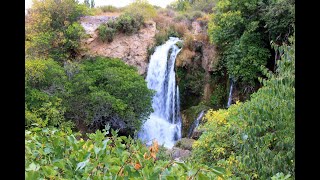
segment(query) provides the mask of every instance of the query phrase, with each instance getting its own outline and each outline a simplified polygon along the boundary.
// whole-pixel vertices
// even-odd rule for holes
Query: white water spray
[[[230,82],[231,80],[230,86],[229,97],[228,98],[227,107],[229,107],[230,106],[232,102],[232,97],[233,85],[233,81],[231,78]]]
[[[177,140],[181,138],[181,120],[180,111],[179,90],[176,84],[175,73],[174,69],[176,57],[180,50],[175,44],[179,41],[182,41],[178,38],[170,37],[170,39],[164,44],[160,46],[156,47],[154,54],[151,56],[146,79],[148,88],[157,91],[153,98],[152,105],[154,112],[150,116],[148,120],[144,123],[141,130],[138,134],[138,137],[149,145],[152,143],[152,140],[157,140],[159,144],[163,145],[168,148],[172,148],[174,144]]]

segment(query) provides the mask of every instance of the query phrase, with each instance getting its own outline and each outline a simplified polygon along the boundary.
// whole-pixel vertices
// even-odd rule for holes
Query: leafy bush
[[[225,107],[227,96],[225,87],[219,84],[218,84],[214,90],[210,98],[210,100],[212,107],[216,109],[220,108]]]
[[[294,126],[295,116],[295,68],[294,43],[290,46],[284,45],[280,47],[274,47],[282,53],[281,60],[277,60],[277,69],[275,73],[271,73],[267,69],[263,69],[264,75],[268,76],[268,80],[260,79],[264,86],[251,95],[251,100],[244,103],[237,103],[230,106],[228,110],[209,111],[205,116],[207,123],[202,127],[205,131],[199,139],[194,144],[193,151],[196,161],[208,164],[215,164],[226,168],[226,177],[240,177],[243,179],[267,179],[280,172],[294,176],[295,172],[295,166],[294,161],[295,153]]]
[[[150,57],[155,51],[156,46],[154,45],[155,46],[148,47],[147,51],[148,59],[150,58]]]
[[[137,0],[127,6],[125,10],[125,13],[131,14],[137,16],[142,16],[144,20],[149,20],[156,16],[156,11],[155,7],[150,4],[147,0]]]
[[[67,81],[67,77],[64,72],[62,67],[56,62],[51,59],[47,60],[38,60],[26,60],[25,67],[25,125],[29,128],[34,123],[38,124],[39,126],[44,127],[50,125],[55,126],[59,126],[62,122],[66,121],[64,115],[66,108],[62,104],[62,100],[60,96],[65,90],[64,85]]]
[[[170,17],[175,17],[176,13],[174,10],[166,8],[165,9],[161,8],[163,9],[159,9],[157,12],[158,16],[159,14],[164,15]]]
[[[181,37],[182,34],[179,34],[183,32],[181,31],[180,33],[177,31],[176,30],[177,27],[175,25],[171,24],[170,23],[169,27],[164,28],[166,29],[161,29],[160,32],[158,32],[155,36],[156,44],[155,42],[156,46],[158,46],[164,44],[169,38],[170,37]]]
[[[157,142],[155,142],[148,148],[139,141],[135,141],[130,137],[122,136],[118,136],[116,131],[112,130],[110,136],[108,130],[98,131],[95,133],[88,134],[88,139],[84,141],[79,133],[73,133],[68,129],[43,128],[41,129],[25,130],[25,175],[26,179],[50,179],[54,178],[63,179],[103,179],[101,178],[114,179],[123,178],[127,179],[131,178],[140,179],[171,179],[184,178],[211,179],[219,176],[223,177],[224,169],[217,167],[210,167],[193,163],[194,164],[164,160],[157,160],[159,149]]]
[[[169,7],[170,8],[171,8],[178,11],[186,11],[191,8],[189,1],[190,0],[176,0],[178,1],[174,1],[168,5]]]
[[[216,3],[216,0],[196,0],[198,1],[193,1],[192,6],[191,4],[191,9],[194,11],[201,11],[206,13],[210,13],[214,12],[212,10]]]
[[[214,12],[211,16],[208,26],[208,34],[211,42],[217,46],[220,55],[219,59],[225,63],[223,63],[229,75],[236,79],[244,85],[255,86],[258,78],[261,77],[261,72],[259,68],[262,65],[266,65],[268,61],[272,61],[269,50],[271,49],[270,45],[266,43],[272,40],[281,45],[282,43],[287,42],[288,37],[293,33],[294,19],[294,1],[290,0],[280,1],[263,1],[265,2],[244,0],[245,1],[229,0],[218,0],[215,7],[213,9]]]
[[[185,15],[187,14],[181,14],[180,12],[180,14],[174,17],[174,21],[179,22],[184,21],[188,21],[189,20],[187,16]]]
[[[133,14],[125,13],[121,15],[116,19],[116,26],[118,31],[124,33],[128,35],[138,32],[138,31],[144,23],[144,18],[142,15],[138,14]]]
[[[27,15],[26,30],[26,39],[28,42],[26,53],[27,58],[41,58],[46,59],[51,58],[62,63],[69,59],[75,59],[80,49],[80,40],[84,35],[84,28],[77,22],[81,16],[88,14],[88,8],[84,4],[80,4],[76,1],[70,0],[61,1],[47,0],[41,1],[35,0]]]
[[[200,11],[191,11],[188,15],[188,19],[192,21],[193,21],[204,16],[204,13]]]
[[[158,46],[164,44],[168,39],[169,38],[167,32],[163,30],[161,31],[155,35],[155,39],[156,43],[155,42],[156,46]]]
[[[104,6],[100,6],[99,9],[103,10],[101,11],[105,13],[106,12],[118,12],[118,8],[114,6],[110,5],[106,5]]]
[[[116,32],[116,30],[112,28],[105,24],[101,24],[98,28],[98,34],[100,39],[104,42],[106,39],[108,42],[112,42]]]
[[[205,71],[204,70],[201,66],[201,61],[196,61],[196,58],[193,58],[191,64],[186,64],[185,66],[177,68],[177,79],[178,81],[181,100],[180,101],[181,105],[181,109],[186,109],[191,106],[196,106],[201,100],[202,95],[203,95]]]
[[[194,158],[199,162],[209,165],[214,164],[218,164],[221,166],[226,168],[226,176],[229,177],[234,173],[232,170],[234,166],[241,172],[244,173],[246,172],[238,158],[234,153],[237,149],[233,142],[238,136],[237,132],[245,125],[243,121],[238,121],[240,122],[228,120],[238,114],[237,113],[238,108],[242,103],[237,103],[230,106],[229,110],[221,109],[217,111],[209,110],[205,115],[203,119],[204,125],[197,128],[204,131],[198,140],[194,142],[192,154]]]
[[[293,26],[295,22],[295,1],[293,0],[284,0],[282,1],[272,1],[265,3],[263,3],[262,8],[261,16],[264,21],[265,21],[265,25],[271,39],[279,44],[283,42],[289,43],[288,42],[288,37],[290,37],[294,31]]]
[[[83,61],[80,65],[79,72],[73,76],[69,87],[70,91],[68,96],[65,97],[67,106],[68,117],[76,121],[83,121],[93,129],[98,129],[109,123],[113,129],[119,129],[121,134],[133,134],[135,130],[139,130],[140,126],[152,111],[151,100],[153,93],[152,91],[148,89],[143,77],[139,75],[134,67],[126,65],[124,62],[118,59],[113,59],[98,57],[97,57]]]
[[[227,55],[226,60],[227,61],[226,66],[228,70],[229,75],[240,81],[248,82],[248,84],[252,84],[256,78],[260,76],[261,71],[259,67],[267,64],[267,60],[270,56],[270,53],[268,49],[264,48],[263,42],[259,33],[247,33],[245,32],[240,39],[235,41],[234,45],[231,45],[230,49],[226,50],[225,53]]]

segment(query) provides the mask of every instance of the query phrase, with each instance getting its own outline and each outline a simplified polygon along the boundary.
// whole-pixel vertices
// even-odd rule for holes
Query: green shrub
[[[66,121],[64,115],[66,108],[62,104],[62,99],[60,95],[65,92],[65,85],[67,81],[67,77],[62,67],[56,62],[51,59],[47,60],[38,59],[36,60],[26,60],[25,65],[25,125],[29,128],[34,123],[38,124],[39,126],[44,127],[49,125],[54,126],[59,126],[62,122]]]
[[[88,14],[88,8],[83,4],[79,4],[79,2],[70,0],[57,2],[53,0],[42,0],[44,1],[34,0],[32,7],[28,10],[31,12],[26,15],[28,20],[26,23],[26,56],[30,58],[39,58],[46,59],[50,58],[60,62],[61,66],[66,60],[75,59],[79,53],[80,49],[80,40],[84,35],[84,29],[78,22],[80,17]]]
[[[155,51],[156,46],[155,45],[151,47],[148,47],[147,51],[148,59],[150,58],[150,57]]]
[[[142,124],[150,114],[152,110],[151,102],[153,91],[149,90],[143,77],[138,74],[136,68],[127,65],[122,61],[118,59],[105,58],[101,57],[96,57],[86,60],[81,63],[79,68],[79,72],[72,77],[69,88],[70,90],[69,95],[64,98],[67,106],[68,117],[75,121],[83,121],[93,130],[101,128],[108,122],[113,129],[119,129],[121,134],[133,134],[135,130],[139,130]]]
[[[103,10],[101,11],[105,13],[106,12],[118,12],[118,8],[114,6],[110,5],[105,5],[107,6],[100,6],[99,9]]]
[[[116,19],[116,26],[118,31],[124,33],[128,35],[138,32],[143,24],[144,24],[144,19],[142,15],[138,14],[133,14],[125,13],[121,15]]]
[[[175,45],[179,46],[177,47],[181,49],[183,46],[183,42],[180,41],[175,44]]]
[[[168,7],[178,11],[186,11],[190,9],[191,7],[189,1],[190,0],[176,0],[178,1],[173,1],[172,3],[168,5]]]
[[[191,6],[191,9],[194,11],[201,11],[207,13],[213,13],[213,7],[215,6],[216,2],[216,0],[197,0],[196,2],[195,0]]]
[[[169,38],[167,32],[163,30],[161,31],[155,35],[156,46],[158,46],[164,44],[168,39]]]
[[[270,72],[266,69],[263,70],[264,74],[268,79],[260,79],[263,85],[257,92],[252,94],[250,101],[233,104],[226,110],[221,109],[217,111],[209,110],[205,116],[206,124],[200,127],[205,131],[198,140],[194,143],[193,150],[193,154],[196,161],[205,163],[208,165],[213,164],[227,168],[227,177],[241,177],[241,179],[267,179],[280,172],[294,176],[295,172],[295,139],[294,135],[295,123],[295,66],[294,43],[289,46],[285,45],[275,48],[282,53],[281,60],[277,60],[277,68],[275,73]]]
[[[187,21],[188,20],[188,16],[187,18],[186,14],[180,14],[174,17],[174,21],[179,22],[183,21]]]
[[[188,15],[188,19],[191,21],[195,21],[195,20],[204,16],[204,13],[200,11],[191,11]]]
[[[25,179],[120,179],[177,179],[181,178],[185,179],[189,178],[202,179],[215,179],[219,176],[223,177],[223,169],[216,167],[210,167],[196,163],[171,161],[162,158],[158,159],[159,155],[159,145],[155,142],[148,148],[138,140],[135,140],[130,137],[122,136],[118,136],[116,131],[111,130],[111,134],[109,134],[109,130],[97,131],[95,133],[87,134],[88,140],[83,140],[80,133],[72,133],[69,128],[64,129],[48,128],[36,128],[25,131]]]
[[[218,84],[214,90],[210,98],[210,100],[212,107],[216,109],[220,108],[225,107],[227,96],[227,95],[225,87],[219,84]]]
[[[101,24],[98,28],[98,34],[100,39],[104,42],[107,40],[108,42],[112,42],[116,32],[116,30],[112,28],[105,24]]]
[[[149,20],[156,16],[156,11],[155,7],[148,2],[149,1],[143,0],[137,0],[127,6],[125,10],[125,13],[131,14],[137,16],[142,16],[144,20]]]
[[[181,37],[179,33],[176,30],[174,25],[171,25],[165,29],[161,30],[155,35],[156,45],[157,46],[164,44],[169,38],[170,37]]]

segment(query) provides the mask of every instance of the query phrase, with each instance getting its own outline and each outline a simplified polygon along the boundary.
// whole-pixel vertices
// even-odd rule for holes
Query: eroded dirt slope
[[[86,50],[82,55],[96,55],[108,57],[119,58],[123,60],[127,64],[137,67],[139,74],[145,74],[147,69],[148,63],[148,59],[147,49],[153,45],[156,32],[156,27],[155,22],[151,21],[146,22],[144,27],[134,34],[129,36],[121,33],[116,34],[113,41],[109,43],[107,42],[102,42],[98,37],[98,33],[97,28],[100,24],[105,22],[111,19],[115,19],[119,15],[109,14],[110,15],[106,14],[98,16],[88,16],[81,18],[80,22],[90,36],[89,38],[85,39],[82,43]]]

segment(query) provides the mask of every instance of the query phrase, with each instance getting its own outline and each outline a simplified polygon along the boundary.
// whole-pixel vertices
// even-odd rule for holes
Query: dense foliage
[[[69,86],[70,90],[69,94],[65,97],[65,101],[67,108],[67,114],[69,118],[77,121],[81,120],[92,126],[95,129],[103,127],[108,123],[115,129],[120,129],[120,132],[126,134],[133,134],[134,130],[138,130],[143,122],[149,115],[152,110],[151,103],[153,92],[148,89],[143,77],[139,75],[134,67],[126,65],[123,61],[116,59],[97,57],[83,61],[78,68],[78,72],[73,74]]]
[[[181,106],[181,109],[186,109],[192,106],[196,105],[201,101],[200,97],[201,97],[203,93],[204,81],[204,70],[200,67],[202,66],[189,65],[184,66],[186,67],[181,67],[177,68],[177,75],[179,86],[180,96],[183,97],[180,102]]]
[[[144,24],[145,20],[149,20],[152,18],[156,15],[156,11],[154,7],[146,1],[144,0],[138,0],[134,2],[125,7],[124,13],[123,13],[115,20],[111,20],[104,24],[101,24],[98,29],[99,33],[99,38],[103,41],[107,40],[108,42],[112,41],[116,32],[125,33],[126,35],[130,35],[138,32]],[[109,11],[113,12],[118,10],[114,7],[112,6],[103,6],[105,7],[101,7],[102,11]]]
[[[80,63],[74,62],[66,62],[62,68],[56,61],[39,59],[37,60],[26,60],[26,82],[25,90],[26,102],[26,126],[29,127],[35,123],[42,127],[49,126],[60,126],[62,123],[66,125],[72,126],[68,120],[72,120],[72,122],[88,125],[94,130],[103,127],[106,123],[110,124],[112,128],[119,129],[122,134],[133,134],[135,130],[139,129],[142,123],[148,116],[152,110],[151,103],[152,91],[148,89],[143,77],[137,73],[135,68],[127,65],[119,59],[113,59],[97,57],[86,60]]]
[[[32,7],[28,11],[26,19],[26,56],[32,58],[42,58],[44,59],[51,58],[62,63],[68,60],[75,59],[79,52],[80,44],[80,38],[84,36],[84,29],[77,21],[80,17],[88,12],[87,8],[84,4],[80,4],[74,0],[62,0],[64,1],[46,0],[42,1],[34,0]]]
[[[277,61],[277,68],[275,73],[270,72],[264,68],[263,72],[269,79],[260,79],[264,86],[251,96],[250,101],[234,104],[228,110],[222,109],[216,111],[210,110],[205,116],[206,124],[201,127],[205,131],[198,141],[194,143],[193,150],[194,156],[197,162],[201,162],[209,165],[214,164],[227,168],[226,177],[240,177],[246,179],[267,179],[279,173],[289,174],[294,176],[295,172],[295,166],[294,162],[295,154],[294,123],[295,119],[294,115],[295,109],[295,67],[294,44],[291,45],[275,46],[282,54],[281,59]]]
[[[208,32],[211,42],[217,45],[219,50],[220,60],[222,64],[227,70],[228,75],[237,81],[252,87],[257,79],[261,74],[260,65],[267,65],[268,60],[272,62],[270,49],[272,50],[268,43],[272,40],[280,44],[287,41],[288,36],[293,34],[293,30],[292,25],[294,25],[294,1],[279,1],[241,0],[218,0],[209,23]]]
[[[98,28],[98,33],[99,37],[103,42],[107,40],[107,42],[112,42],[116,32],[117,31],[113,28],[108,26],[108,24],[101,24]]]
[[[214,88],[214,90],[211,96],[210,95],[210,100],[211,106],[215,109],[221,108],[225,107],[225,105],[227,101],[227,97],[228,93],[226,89],[223,85],[219,84]]]
[[[25,142],[26,146],[25,153],[25,173],[26,179],[37,179],[41,178],[48,179],[56,178],[61,179],[124,179],[175,179],[179,178],[190,179],[205,179],[216,178],[223,175],[223,169],[217,167],[211,168],[207,166],[203,165],[163,160],[158,159],[158,155],[159,147],[156,141],[149,148],[140,142],[129,137],[123,136],[118,136],[116,132],[112,130],[110,135],[107,127],[102,131],[99,130],[94,133],[88,134],[89,139],[83,140],[80,133],[72,133],[70,129],[61,129],[49,128],[37,129],[35,128],[30,130],[25,130]]]
[[[26,60],[25,67],[25,121],[26,127],[30,127],[34,123],[38,124],[39,126],[44,127],[48,125],[57,126],[65,122],[66,122],[64,115],[66,110],[62,103],[61,95],[65,90],[64,86],[67,80],[67,77],[62,67],[56,62],[50,59],[48,60]]]
[[[154,17],[156,16],[156,10],[154,6],[150,4],[147,0],[135,0],[135,1],[131,3],[127,6],[126,5],[125,10],[124,12],[129,14],[136,15],[141,15],[145,20],[149,20]]]
[[[118,31],[124,33],[128,35],[138,32],[144,23],[144,16],[139,13],[132,14],[130,13],[124,13],[117,18],[115,24],[116,22],[116,27]]]
[[[196,11],[201,11],[207,13],[211,13],[214,6],[216,2],[216,0],[175,0],[177,1],[173,1],[168,7],[173,9],[177,11],[191,11],[189,12]]]

